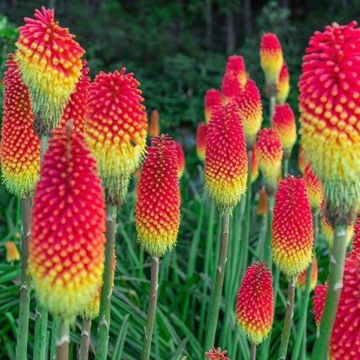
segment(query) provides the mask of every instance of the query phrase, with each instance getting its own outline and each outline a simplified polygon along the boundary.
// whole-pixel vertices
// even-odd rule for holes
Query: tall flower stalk
[[[242,126],[238,118],[236,104],[230,102],[226,105],[217,107],[214,112],[208,126],[206,141],[205,166],[205,179],[210,198],[214,201],[220,211],[221,219],[221,240],[218,265],[216,269],[215,283],[212,291],[208,316],[208,327],[205,339],[205,351],[210,350],[214,345],[216,331],[221,301],[222,290],[223,286],[227,256],[229,233],[229,219],[234,207],[240,200],[242,195],[246,189],[248,166],[245,137]]]

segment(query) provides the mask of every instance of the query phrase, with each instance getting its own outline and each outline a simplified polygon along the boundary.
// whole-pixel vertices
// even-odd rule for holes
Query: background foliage
[[[258,50],[260,35],[265,31],[275,31],[281,40],[285,57],[289,65],[292,89],[289,101],[296,111],[298,94],[296,85],[306,42],[313,32],[332,22],[346,23],[360,16],[360,2],[355,0],[327,0],[321,1],[303,0],[271,2],[267,1],[205,0],[136,0],[57,0],[54,4],[61,24],[68,26],[86,50],[92,78],[101,70],[114,70],[124,66],[140,79],[148,111],[159,109],[162,132],[167,132],[181,140],[185,148],[188,172],[182,181],[183,195],[182,222],[178,244],[174,252],[165,256],[161,264],[160,301],[153,351],[156,359],[179,359],[185,354],[191,359],[202,359],[202,338],[207,328],[202,316],[208,304],[209,291],[216,262],[216,253],[207,251],[207,245],[217,240],[217,221],[212,228],[208,202],[202,191],[201,171],[194,151],[196,123],[203,121],[203,97],[206,90],[212,87],[219,88],[228,54],[241,53],[245,58],[248,70],[262,90],[263,77],[259,67]],[[136,242],[133,213],[134,194],[131,190],[127,203],[121,212],[118,229],[116,286],[113,297],[110,353],[114,359],[139,359],[149,286],[149,260],[140,250]],[[19,241],[20,221],[18,200],[12,197],[0,185],[0,359],[14,358],[18,304],[18,290],[19,264],[6,264],[3,243],[8,240]],[[0,5],[0,69],[2,74],[7,53],[11,52],[17,35],[16,27],[22,24],[22,17],[33,15],[33,9],[49,3],[36,0],[1,0]],[[233,316],[224,314],[224,325],[217,340],[218,344],[228,349],[230,359],[243,358],[248,352],[247,344],[237,329]],[[256,215],[254,202],[250,240],[255,244],[261,220]],[[241,248],[237,242],[230,250],[229,268],[236,269]],[[238,283],[236,277],[226,279],[225,292],[231,296],[237,291]],[[282,322],[274,328],[271,354],[275,357]],[[79,329],[73,328],[74,341],[71,353],[75,359],[76,350],[74,345],[79,338]],[[309,347],[315,335],[314,325],[309,321]],[[281,292],[277,310],[282,318],[284,296]],[[320,266],[320,279],[328,265],[323,262]],[[326,247],[320,242],[319,252],[327,252]],[[235,236],[241,234],[241,229],[233,227]],[[29,339],[29,354],[32,349],[32,338]],[[291,172],[296,172],[293,158]]]

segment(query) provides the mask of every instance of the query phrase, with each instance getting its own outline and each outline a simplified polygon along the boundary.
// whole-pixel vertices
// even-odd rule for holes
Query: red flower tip
[[[202,161],[204,161],[205,157],[206,140],[207,128],[207,124],[203,123],[199,123],[197,127],[196,142],[196,146],[197,154],[198,158]]]
[[[40,179],[36,188],[32,213],[32,220],[31,237],[29,251],[29,269],[38,298],[48,310],[60,316],[71,319],[86,310],[102,282],[105,235],[105,202],[100,180],[96,172],[96,163],[85,145],[82,136],[73,131],[68,125],[67,128],[54,130],[41,169]]]
[[[279,76],[277,86],[277,90],[276,101],[280,104],[282,104],[286,102],[290,89],[290,78],[289,74],[288,67],[285,61],[284,60]]]
[[[150,137],[160,136],[160,127],[159,114],[158,110],[153,110],[150,117],[149,126],[148,132]]]
[[[296,141],[296,128],[295,117],[292,109],[289,104],[286,103],[282,105],[275,105],[275,109],[273,119],[273,127],[277,132],[279,136],[286,156],[290,156],[291,151]]]
[[[210,351],[205,353],[207,359],[212,360],[228,360],[230,359],[226,356],[227,350],[222,350],[220,347],[216,348],[215,347],[210,350]]]
[[[90,148],[97,160],[108,200],[115,205],[123,202],[127,192],[127,187],[130,176],[138,167],[145,151],[147,128],[147,116],[139,87],[139,83],[132,73],[125,73],[125,68],[111,73],[105,73],[101,72],[90,86],[89,91],[89,105],[85,128],[86,138]]]
[[[348,257],[345,262],[343,281],[343,285],[337,310],[336,317],[329,345],[329,358],[334,360],[339,359],[343,359],[356,360],[360,358],[360,308],[359,304],[360,284],[360,259],[356,258]],[[318,285],[316,289],[313,301],[314,305],[313,310],[316,323],[319,327],[325,303],[327,289],[326,285]]]
[[[241,86],[245,86],[247,79],[246,68],[244,58],[240,55],[233,55],[228,57],[226,67],[225,73],[230,73],[234,74],[238,81]]]
[[[17,64],[14,60],[14,56],[10,55],[6,64],[7,68],[4,79],[4,90],[3,117],[1,137],[1,150],[0,155],[2,170],[2,175],[6,188],[13,194],[22,198],[28,196],[33,192],[39,176],[40,162],[40,140],[33,130],[34,120],[33,112],[30,100],[28,89],[21,79],[21,75]]]
[[[315,209],[319,209],[324,199],[324,194],[322,185],[320,181],[317,176],[316,176],[312,170],[310,165],[305,166],[304,175],[304,179],[308,197],[310,201],[311,206]]]
[[[255,263],[247,268],[238,293],[236,308],[236,316],[239,326],[244,332],[249,339],[251,343],[258,345],[267,337],[272,327],[274,314],[274,304],[272,282],[272,276],[270,271],[264,263]]]
[[[262,119],[262,107],[261,96],[256,84],[253,80],[249,79],[246,84],[244,90],[236,99],[239,111],[240,118],[242,122],[247,142],[250,147],[252,146],[256,138],[257,133],[261,127]]]
[[[313,257],[312,264],[310,286],[310,290],[314,289],[317,283],[318,277],[318,266],[316,257]],[[306,268],[303,272],[298,275],[296,282],[296,286],[301,289],[305,289],[306,286],[307,270]]]
[[[312,258],[313,236],[313,227],[311,207],[306,192],[304,179],[289,176],[285,179],[280,181],[276,195],[275,200],[272,229],[272,236],[273,260],[282,272],[287,276],[292,277],[296,276],[307,268],[310,263]]]
[[[260,63],[263,71],[265,75],[266,82],[269,86],[271,84],[275,85],[277,84],[280,72],[283,65],[283,57],[282,48],[279,40],[275,33],[264,33],[261,39],[260,48]]]
[[[341,26],[337,24],[327,26],[323,32],[316,31],[311,38],[303,60],[301,76],[299,82],[300,95],[299,99],[300,119],[302,130],[302,146],[314,170],[318,175],[324,186],[328,203],[336,207],[332,212],[338,212],[342,214],[350,208],[357,207],[360,194],[360,123],[359,119],[360,107],[360,83],[357,79],[357,74],[360,69],[360,31],[356,26],[356,22],[352,22],[347,25]]]
[[[74,39],[74,35],[70,34],[67,28],[62,28],[54,18],[54,10],[42,7],[41,10],[35,9],[34,18],[25,18],[25,25],[19,28],[19,37],[16,43],[17,50],[16,56],[22,75],[23,81],[29,88],[35,113],[40,114],[50,127],[55,127],[59,120],[65,106],[74,90],[81,75],[82,63],[81,58],[85,52]]]
[[[246,188],[248,168],[248,163],[244,132],[237,113],[237,106],[232,103],[216,108],[208,126],[206,141],[205,166],[205,180],[211,197],[222,212],[230,212],[239,201]]]
[[[255,146],[256,156],[258,160],[259,164],[260,171],[262,172],[265,179],[266,186],[272,193],[276,189],[278,181],[281,176],[281,164],[283,152],[281,141],[277,132],[273,129],[261,129],[257,136],[257,140]]]
[[[185,168],[185,157],[183,149],[182,144],[177,142],[176,145],[177,154],[178,162],[178,175],[180,179],[183,175]]]
[[[171,138],[165,135],[158,137],[151,138],[151,145],[147,150],[147,155],[144,162],[137,189],[136,213],[135,215],[138,238],[141,245],[150,255],[158,257],[163,256],[166,251],[174,247],[177,237],[180,221],[180,193],[178,179],[178,158],[176,144]]]
[[[77,84],[74,92],[71,96],[64,110],[62,118],[60,124],[64,127],[69,120],[73,120],[74,130],[77,132],[82,133],[84,129],[85,117],[86,111],[87,111],[90,80],[89,73],[89,69],[86,65],[86,61],[84,59],[83,64],[82,73],[80,78]]]
[[[221,91],[223,98],[223,102],[226,103],[230,102],[239,97],[244,90],[244,87],[241,86],[238,80],[237,76],[230,72],[226,72],[228,73],[225,73],[222,82]]]
[[[205,108],[205,120],[208,124],[210,120],[213,112],[214,107],[219,106],[222,102],[221,98],[221,94],[219,90],[214,89],[210,89],[206,91],[204,104]]]

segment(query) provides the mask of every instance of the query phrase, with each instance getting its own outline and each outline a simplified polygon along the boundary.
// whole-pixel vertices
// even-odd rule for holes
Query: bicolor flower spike
[[[264,176],[266,188],[269,193],[274,193],[277,187],[277,184],[281,176],[281,164],[282,160],[283,152],[281,141],[277,132],[273,129],[261,129],[258,134],[257,139],[255,146],[256,156],[258,160],[260,170]]]
[[[286,157],[290,157],[291,152],[294,145],[296,141],[296,126],[294,113],[289,104],[286,103],[282,105],[275,105],[275,109],[273,119],[273,127],[279,136],[284,150],[284,154]]]
[[[277,86],[279,76],[284,62],[282,48],[279,40],[275,33],[264,33],[262,36],[260,46],[260,64],[263,71],[265,75],[266,84]]]
[[[150,117],[149,124],[148,132],[150,137],[160,136],[160,121],[159,114],[158,110],[153,110]]]
[[[307,159],[302,146],[300,144],[298,152],[298,167],[301,173],[304,173],[304,171],[307,165],[309,165],[309,163],[308,159]]]
[[[7,62],[7,69],[5,73],[4,83],[5,87],[4,90],[3,117],[1,137],[1,152],[0,150],[2,173],[2,177],[6,187],[13,194],[21,198],[27,197],[32,194],[39,177],[40,163],[40,140],[33,130],[34,118],[29,94],[27,86],[23,83],[18,66],[14,60],[13,56],[10,56]]]
[[[310,286],[310,290],[314,289],[317,283],[318,277],[318,266],[316,257],[313,257],[311,268]],[[300,289],[304,290],[306,286],[307,270],[306,268],[302,273],[299,274],[296,280],[296,287]]]
[[[311,207],[314,209],[319,209],[324,199],[324,194],[323,187],[320,181],[317,176],[316,176],[312,170],[310,165],[307,165],[304,170],[304,174],[303,175],[307,192],[308,197],[310,201]]]
[[[253,80],[249,79],[246,84],[244,90],[236,99],[237,104],[239,109],[240,121],[242,122],[248,146],[251,148],[256,139],[256,136],[261,127],[263,115],[262,112],[262,107],[261,96],[256,84]]]
[[[147,116],[139,87],[140,83],[136,79],[132,73],[125,73],[125,67],[119,71],[111,73],[100,72],[90,86],[89,91],[89,107],[85,127],[86,139],[94,156],[96,157],[108,201],[117,205],[123,202],[127,193],[127,189],[131,174],[137,169],[145,151],[147,130]]]
[[[360,83],[359,79],[360,63],[360,31],[356,26],[356,22],[352,22],[347,25],[342,26],[335,24],[326,27],[323,32],[316,31],[311,38],[303,60],[301,76],[299,82],[300,93],[299,104],[302,138],[302,145],[315,173],[316,173],[323,184],[327,201],[326,206],[330,222],[334,223],[339,217],[344,218],[347,222],[351,222],[360,198],[360,95]]]
[[[72,130],[69,122],[66,128],[54,129],[41,169],[40,179],[36,188],[32,213],[32,224],[29,251],[29,270],[38,299],[52,313],[72,321],[79,314],[83,314],[90,304],[102,283],[105,235],[105,202],[100,180],[96,171],[96,161],[91,155],[81,135]]]
[[[213,111],[215,107],[220,105],[222,101],[220,91],[215,89],[210,89],[206,91],[205,96],[204,104],[205,110],[205,123],[209,123],[212,116]]]
[[[274,305],[272,281],[272,277],[271,272],[264,263],[255,263],[247,268],[238,293],[235,313],[237,320],[239,326],[249,339],[250,342],[256,345],[260,344],[268,335],[272,327],[274,314]]]
[[[246,71],[246,67],[244,59],[241,55],[233,55],[228,57],[226,65],[225,73],[232,73],[237,79],[240,85],[240,86],[244,87],[246,84],[248,79]]]
[[[259,166],[256,154],[256,151],[253,149],[251,152],[251,181],[252,183],[256,181],[259,175]]]
[[[9,262],[19,261],[21,257],[15,242],[10,241],[6,241],[4,245],[6,250],[6,261]]]
[[[304,179],[289,176],[285,179],[280,181],[276,195],[275,200],[272,229],[272,255],[275,263],[283,273],[289,277],[294,277],[298,275],[308,267],[312,259],[313,237],[313,225],[311,207],[306,192]]]
[[[183,149],[182,144],[177,142],[176,145],[177,154],[178,162],[178,175],[180,179],[183,175],[185,170],[185,157]]]
[[[234,206],[240,201],[241,197],[245,192],[248,172],[248,163],[244,132],[237,114],[237,105],[230,103],[226,105],[217,107],[208,126],[206,141],[205,166],[205,179],[209,194],[219,209],[222,213],[231,212]]]
[[[178,178],[178,158],[176,144],[168,135],[162,135],[158,137],[151,138],[151,145],[147,150],[147,155],[144,162],[137,189],[136,214],[135,214],[137,234],[140,244],[151,256],[160,257],[164,255],[167,250],[171,250],[175,245],[178,233],[180,221],[180,192]]]
[[[85,52],[74,39],[74,35],[70,34],[67,28],[62,28],[55,19],[54,10],[43,7],[39,10],[35,10],[34,18],[25,18],[25,25],[19,28],[19,37],[16,43],[16,61],[18,62],[24,83],[28,86],[32,101],[33,108],[36,116],[40,118],[42,126],[45,126],[45,131],[48,131],[57,125],[67,102],[74,91],[77,83],[81,75],[81,70],[83,66],[81,58]]]
[[[290,78],[289,74],[288,67],[285,61],[284,61],[280,72],[277,84],[277,89],[276,102],[280,104],[284,104],[286,102],[290,89]]]
[[[343,281],[343,287],[341,291],[340,298],[337,310],[336,317],[329,345],[329,359],[334,360],[344,359],[353,360],[358,360],[360,357],[360,314],[359,297],[360,289],[360,258],[348,257],[345,262]],[[319,326],[321,321],[323,311],[325,304],[327,289],[327,285],[317,285],[313,301],[313,310],[317,326]]]
[[[198,158],[202,161],[206,160],[205,159],[206,139],[207,129],[208,125],[204,123],[199,123],[197,127],[196,140],[196,149]]]
[[[89,95],[89,86],[90,84],[89,69],[86,65],[86,61],[83,62],[82,74],[76,86],[75,90],[72,94],[64,110],[62,118],[60,123],[64,128],[69,120],[73,121],[74,130],[79,133],[83,133],[84,129],[85,118],[87,110]]]

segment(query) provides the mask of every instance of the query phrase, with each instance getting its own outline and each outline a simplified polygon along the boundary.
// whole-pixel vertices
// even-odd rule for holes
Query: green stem
[[[36,304],[35,317],[34,345],[33,359],[42,360],[46,360],[46,349],[47,333],[48,317],[48,313],[46,309],[42,306],[38,300],[37,300]]]
[[[69,325],[67,321],[61,318],[60,323],[59,332],[58,334],[57,345],[56,360],[68,360],[69,350],[70,337],[69,336]]]
[[[210,306],[207,330],[205,341],[205,350],[207,351],[211,349],[214,345],[216,331],[218,320],[221,301],[222,290],[223,286],[226,264],[227,258],[227,254],[229,231],[229,221],[230,215],[227,213],[225,213],[222,218],[221,244],[219,260],[216,272],[216,276],[215,285],[212,292]]]
[[[252,343],[251,342],[250,351],[250,360],[256,360],[256,345]]]
[[[52,324],[51,336],[50,345],[50,360],[55,360],[56,356],[56,345],[59,329],[60,323],[60,319],[57,317],[53,317]]]
[[[21,267],[21,275],[20,298],[19,319],[16,352],[16,360],[26,360],[27,358],[28,329],[29,325],[30,292],[30,278],[27,274],[27,267],[29,248],[29,241],[31,221],[31,200],[29,197],[21,200],[22,231],[22,240],[21,244],[22,248]]]
[[[111,297],[112,293],[113,273],[113,253],[115,244],[116,224],[116,220],[117,208],[111,204],[107,204],[106,236],[105,255],[105,266],[103,276],[103,284],[101,293],[100,308],[98,327],[98,338],[96,356],[96,360],[105,360],[107,356],[109,338],[110,322]]]
[[[89,354],[90,337],[91,333],[91,325],[92,321],[89,319],[83,319],[81,335],[80,354],[80,360],[88,360]]]
[[[264,260],[270,269],[271,269],[272,259],[272,243],[271,245],[272,239],[272,225],[273,215],[274,199],[273,195],[268,195],[269,213],[268,211],[267,220],[267,228],[264,251]]]
[[[268,213],[264,215],[262,215],[261,220],[260,230],[259,235],[258,242],[256,250],[256,255],[258,259],[263,259],[264,257],[264,251],[265,241],[267,234]]]
[[[289,282],[288,292],[287,299],[285,316],[283,332],[282,331],[281,339],[279,355],[279,360],[285,360],[286,358],[287,350],[291,331],[291,327],[293,315],[294,308],[295,290],[295,278],[292,278]]]
[[[275,100],[276,100],[275,96],[270,96],[269,101],[269,115],[270,125],[272,126],[273,119],[275,108]]]
[[[347,230],[346,225],[336,225],[334,232],[334,244],[330,253],[330,267],[326,300],[321,322],[319,332],[320,333],[319,337],[316,341],[312,353],[311,360],[322,360],[327,358],[328,345],[335,319],[340,295],[342,287],[342,281],[344,268],[344,264],[346,252],[346,240]]]
[[[286,178],[288,174],[288,173],[289,157],[285,156],[283,160],[283,177]]]
[[[152,337],[156,315],[156,311],[158,294],[158,285],[159,263],[159,258],[153,256],[151,266],[151,289],[150,293],[148,310],[147,317],[147,321],[145,331],[143,348],[142,355],[142,360],[146,360],[150,359],[151,347]]]

